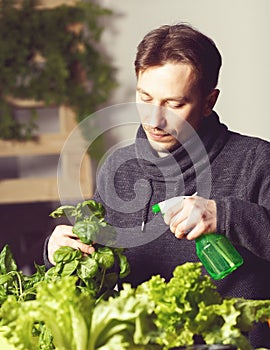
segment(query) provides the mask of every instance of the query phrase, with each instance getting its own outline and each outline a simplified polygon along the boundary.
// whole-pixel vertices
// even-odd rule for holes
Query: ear
[[[204,104],[203,113],[204,116],[206,117],[210,115],[211,114],[214,107],[218,98],[220,91],[221,90],[215,89],[210,93],[210,94],[206,96]]]

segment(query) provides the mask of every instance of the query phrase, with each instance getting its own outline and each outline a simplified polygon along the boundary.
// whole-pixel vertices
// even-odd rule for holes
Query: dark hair
[[[137,49],[137,53],[135,61],[135,67],[136,75],[150,67],[157,66],[161,66],[167,63],[183,63],[190,64],[193,68],[203,93],[208,94],[216,87],[218,80],[219,72],[222,61],[221,56],[213,40],[203,34],[189,25],[185,24],[177,24],[175,25],[164,25],[149,32],[138,45]]]

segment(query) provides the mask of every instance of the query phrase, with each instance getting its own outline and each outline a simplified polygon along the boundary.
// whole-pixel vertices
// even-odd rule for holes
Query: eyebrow
[[[163,98],[163,101],[180,101],[187,102],[188,100],[187,98],[182,96],[178,96],[176,97],[172,96],[172,97]],[[138,87],[136,89],[139,93],[147,95],[147,96],[152,97],[149,93],[143,90],[142,88]]]

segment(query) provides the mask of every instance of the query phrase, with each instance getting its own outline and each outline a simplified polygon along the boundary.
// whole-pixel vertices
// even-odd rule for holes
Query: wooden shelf
[[[73,150],[61,157],[61,177],[45,177],[39,178],[34,176],[30,178],[8,179],[0,180],[0,203],[17,203],[42,201],[79,200],[88,198],[92,196],[93,187],[91,165],[90,159],[89,155],[84,153],[84,141],[82,136],[80,140],[76,139],[76,144],[70,146],[71,150]],[[74,112],[67,106],[59,106],[60,132],[57,134],[41,134],[36,141],[27,141],[23,142],[17,141],[8,141],[0,140],[0,157],[42,156],[49,155],[60,155],[64,145],[70,133],[77,124]]]
[[[0,203],[4,204],[17,203],[35,202],[50,201],[58,201],[62,198],[59,197],[59,187],[57,182],[57,178],[51,177],[38,178],[32,177],[34,178],[26,178],[2,180],[0,182]],[[78,200],[78,191],[77,187],[71,185],[73,179],[69,179],[69,181],[63,180],[67,184],[64,183],[65,188],[62,187],[61,192],[65,191],[65,197],[61,199],[70,200]],[[81,193],[84,198],[89,198],[91,194],[91,183],[83,174],[80,185],[81,189]]]
[[[45,134],[38,137],[37,141],[16,141],[12,140],[10,141],[0,140],[0,157],[28,156],[43,155],[47,155],[60,154],[62,148],[65,141],[67,137],[66,135],[56,134]]]
[[[73,6],[81,0],[41,0],[37,7],[37,9],[43,10],[44,9],[49,9],[57,7],[62,5],[71,6]],[[17,0],[14,6],[19,8],[23,0]]]
[[[1,180],[0,185],[1,203],[11,203],[15,202],[17,203],[26,202],[47,201],[56,200],[58,199],[57,184],[57,180],[54,178],[22,178],[20,179],[15,179]]]

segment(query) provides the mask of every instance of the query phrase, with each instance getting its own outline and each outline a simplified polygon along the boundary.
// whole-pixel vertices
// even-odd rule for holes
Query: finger
[[[194,210],[196,201],[197,199],[194,197],[185,197],[181,202],[173,206],[165,213],[164,218],[165,223],[169,225],[172,224],[173,218],[178,214],[181,212],[183,215],[182,219],[179,215],[180,220],[182,220],[184,219]]]
[[[70,237],[74,239],[78,239],[78,236],[74,233],[73,232],[73,231],[63,234],[67,237]]]
[[[188,214],[184,212],[181,212],[177,214],[171,219],[170,226],[169,224],[171,232],[175,233],[175,232],[177,228],[183,221],[187,220],[188,216]]]
[[[73,249],[81,249],[79,250],[86,254],[90,254],[94,253],[95,249],[92,245],[89,245],[76,240],[75,243],[76,241],[76,248]]]
[[[63,246],[67,246],[73,248],[73,249],[83,251],[81,252],[88,255],[91,254],[95,251],[95,248],[91,245],[89,245],[85,244],[78,240],[74,239],[66,239],[68,240],[63,240],[63,244],[61,246],[59,245],[53,245],[53,247],[49,249],[48,250],[48,258],[50,262],[54,265],[55,265],[55,262],[53,257],[55,252],[60,248]]]
[[[95,249],[92,245],[88,245],[84,243],[83,244],[80,240],[70,239],[70,241],[68,245],[74,249],[78,249],[82,251],[84,253],[88,254],[92,254],[95,250]]]
[[[190,202],[187,206],[182,209],[182,211],[172,218],[170,226],[171,231],[176,234],[181,236],[185,234],[187,230],[189,230],[195,226],[200,220],[201,219],[201,215],[200,211],[194,210],[194,205],[190,206]]]
[[[55,263],[53,257],[56,250],[63,246],[68,246],[74,249],[79,249],[84,253],[88,254],[92,254],[95,250],[93,246],[87,245],[81,242],[78,238],[72,231],[72,226],[62,225],[58,225],[54,230],[48,242],[48,258],[50,262],[54,265],[55,265]]]
[[[73,232],[73,228],[72,226],[64,225],[60,225],[56,227],[54,232],[53,235],[56,235],[58,237],[67,237],[78,238],[78,236]]]
[[[195,227],[196,223],[196,222],[190,220],[190,218],[187,218],[177,226],[175,230],[175,234],[176,238],[182,239],[183,238]]]
[[[201,221],[187,234],[186,238],[189,240],[192,240],[197,238],[203,234],[206,234],[212,232],[211,228],[211,224],[210,221]]]
[[[181,212],[184,206],[184,200],[181,201],[170,208],[166,211],[163,218],[166,224],[169,225],[170,225],[172,218],[178,214],[180,212]]]

